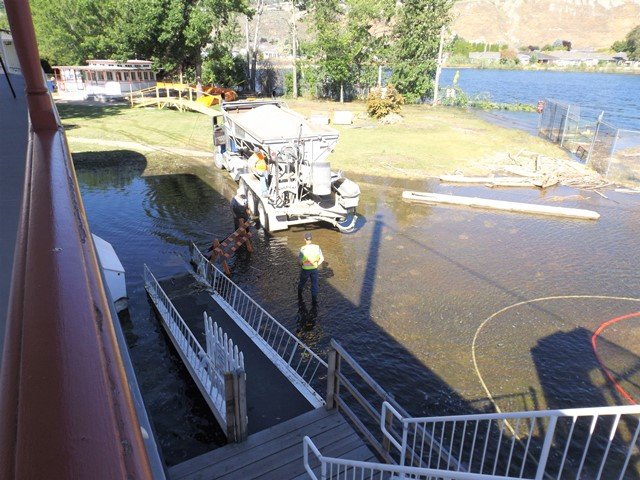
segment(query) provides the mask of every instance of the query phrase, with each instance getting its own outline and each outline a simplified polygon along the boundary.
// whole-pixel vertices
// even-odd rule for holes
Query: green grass
[[[287,101],[291,108],[305,115],[324,113],[331,117],[335,110],[352,110],[356,119],[351,126],[335,126],[341,133],[335,152],[329,157],[333,168],[355,173],[383,176],[426,177],[460,170],[466,174],[486,174],[496,164],[508,162],[508,156],[524,149],[552,157],[566,157],[565,153],[557,147],[523,132],[492,125],[468,111],[449,107],[405,106],[401,112],[404,119],[402,123],[391,125],[381,125],[365,116],[365,103],[357,102],[343,104],[300,99]],[[199,113],[153,109],[133,109],[126,106],[93,106],[59,105],[59,110],[74,152],[89,151],[103,151],[116,148],[100,145],[100,140],[113,140],[206,151],[213,151],[211,119]],[[96,145],[74,142],[73,138],[96,138]]]
[[[305,114],[324,113],[330,116],[336,110],[352,110],[358,117],[352,126],[338,126],[341,136],[334,154],[330,158],[333,167],[347,171],[368,174],[388,176],[402,176],[400,169],[411,176],[420,177],[431,176],[460,170],[467,174],[487,174],[493,165],[507,162],[509,154],[516,155],[522,148],[548,156],[566,158],[566,153],[556,146],[521,131],[495,126],[479,118],[472,112],[457,108],[408,105],[403,107],[401,114],[405,119],[402,123],[391,125],[381,125],[370,119],[360,118],[365,109],[364,103],[356,102],[343,104],[298,100],[289,102],[290,107]]]
[[[89,139],[135,142],[152,145],[208,151],[212,151],[212,132],[211,119],[204,115],[192,112],[181,112],[174,110],[161,110],[153,108],[131,108],[127,106],[98,106],[59,104],[57,106],[69,139],[73,144],[73,138],[91,138]],[[78,147],[83,148],[79,143]]]

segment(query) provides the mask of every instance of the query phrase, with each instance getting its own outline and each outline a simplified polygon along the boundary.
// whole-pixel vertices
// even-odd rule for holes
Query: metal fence
[[[400,465],[448,471],[459,471],[462,464],[468,473],[508,478],[541,479],[545,478],[568,479],[624,479],[637,474],[639,449],[636,444],[640,431],[640,409],[638,405],[529,412],[422,418],[405,418],[389,404],[385,402],[381,415],[381,427],[392,443],[401,453]],[[402,437],[401,441],[390,435],[385,420],[389,411],[393,413],[394,420],[401,424]],[[445,447],[447,453],[440,452]]]
[[[253,338],[257,345],[304,396],[316,407],[324,405],[324,398],[322,394],[326,388],[327,363],[296,337],[215,266],[206,259],[195,245],[191,244],[191,261],[195,266],[197,275],[213,289],[216,298],[224,309],[234,318],[247,335]]]
[[[604,112],[595,120],[589,120],[581,117],[581,107],[551,99],[547,99],[544,103],[544,108],[539,119],[538,134],[575,155],[590,167],[611,182],[633,186],[640,184],[640,131],[620,129],[604,120]]]
[[[589,158],[588,165],[612,182],[625,185],[636,186],[640,184],[640,131],[619,129],[604,121],[599,123],[594,136],[592,152]]]

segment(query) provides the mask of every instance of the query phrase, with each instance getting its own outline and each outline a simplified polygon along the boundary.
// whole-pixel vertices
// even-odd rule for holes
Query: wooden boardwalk
[[[314,408],[272,362],[240,328],[235,322],[218,304],[212,297],[208,289],[189,273],[179,275],[160,280],[161,285],[193,334],[201,345],[205,345],[204,334],[204,324],[202,314],[204,310],[225,331],[244,354],[247,377],[247,405],[249,434],[255,433],[312,410]]]
[[[208,480],[213,479],[240,480],[261,479],[282,480],[305,479],[309,478],[304,468],[303,457],[303,438],[308,435],[324,455],[364,461],[378,461],[374,455],[339,412],[322,407],[252,435],[243,443],[227,445],[170,468],[168,477],[172,480]],[[314,457],[310,466],[318,467]]]

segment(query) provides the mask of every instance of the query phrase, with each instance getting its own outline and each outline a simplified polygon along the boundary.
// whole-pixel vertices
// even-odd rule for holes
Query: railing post
[[[234,400],[234,372],[225,372],[224,375],[225,402],[226,418],[226,435],[228,440],[235,442],[237,442],[236,434],[237,430],[235,423]]]
[[[548,428],[542,448],[537,470],[535,480],[542,480],[544,476],[547,461],[553,438],[555,432],[555,428],[557,420],[557,416],[551,416],[549,423]]]
[[[586,164],[590,166],[592,159],[592,157],[599,132],[601,123],[602,123],[605,111],[603,111],[598,117],[596,127],[591,144],[590,145],[587,156]]]
[[[391,433],[392,422],[393,418],[393,414],[390,409],[387,408],[385,412],[384,424],[387,431]],[[388,452],[390,451],[391,443],[389,438],[384,434],[382,444],[385,451]],[[404,465],[403,461],[401,464]]]
[[[246,399],[246,378],[245,373],[242,369],[238,369],[232,372],[226,372],[224,373],[227,434],[227,438],[231,441],[238,443],[246,440],[248,433]]]
[[[239,428],[239,441],[245,441],[248,436],[248,420],[246,398],[246,373],[241,369],[236,370],[237,400],[237,407],[236,411],[237,417],[237,424]]]
[[[335,348],[331,345],[328,355],[328,367],[327,384],[326,405],[326,409],[329,410],[336,408],[336,396],[338,395],[339,381],[338,372],[339,374],[339,355]]]

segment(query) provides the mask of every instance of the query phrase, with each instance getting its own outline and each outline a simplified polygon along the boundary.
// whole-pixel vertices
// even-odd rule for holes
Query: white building
[[[20,73],[20,66],[11,33],[5,30],[0,30],[0,55],[9,73]]]
[[[500,52],[469,52],[469,60],[473,63],[498,63],[500,60]]]
[[[60,98],[72,100],[86,100],[89,96],[100,97],[121,97],[133,91],[156,86],[156,77],[151,67],[153,62],[142,60],[128,60],[124,62],[109,60],[87,60],[87,66],[54,66],[55,79]]]

